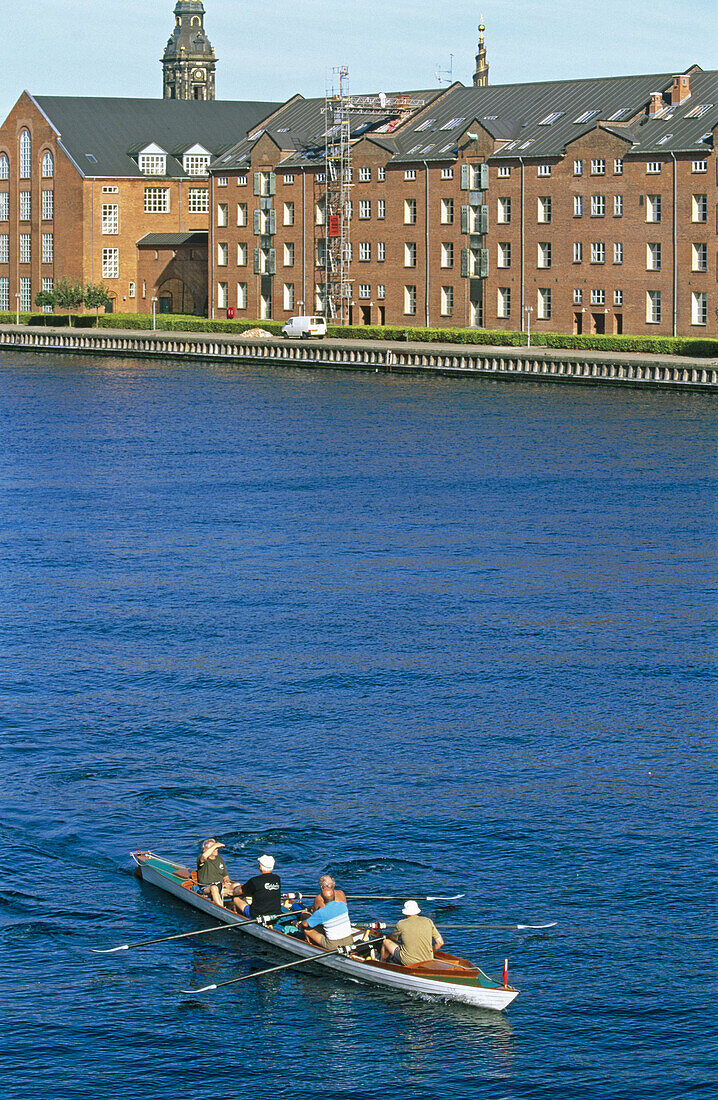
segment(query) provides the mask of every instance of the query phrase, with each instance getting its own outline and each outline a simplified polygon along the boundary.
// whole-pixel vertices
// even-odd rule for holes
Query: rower
[[[403,905],[402,913],[406,919],[397,922],[396,931],[399,944],[386,936],[381,947],[381,959],[402,966],[415,966],[434,958],[434,951],[440,949],[444,943],[443,939],[432,921],[421,914],[421,909],[416,901],[410,899]]]
[[[321,891],[323,904],[306,919],[300,922],[307,940],[326,951],[331,951],[343,946],[352,946],[354,941],[346,900],[342,901],[337,898],[333,885],[324,884]],[[321,925],[323,932],[317,931]]]
[[[231,896],[237,884],[231,881],[228,875],[226,866],[219,850],[226,846],[221,842],[211,838],[203,842],[197,861],[197,880],[199,892],[210,896],[212,901],[216,904],[223,907],[223,898]]]
[[[279,876],[273,873],[275,865],[274,857],[265,854],[258,857],[259,873],[237,888],[234,892],[234,906],[237,913],[246,917],[275,916],[282,912],[281,885]]]
[[[315,898],[311,907],[308,911],[311,914],[324,907],[328,901],[335,900],[347,906],[347,898],[343,890],[336,888],[335,880],[328,874],[324,874],[319,877],[319,886],[320,890]]]

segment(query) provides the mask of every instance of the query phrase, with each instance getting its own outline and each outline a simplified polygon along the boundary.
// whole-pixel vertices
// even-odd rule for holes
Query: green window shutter
[[[260,235],[261,231],[261,222],[262,214],[261,210],[254,210],[253,215],[253,223],[254,235]]]
[[[276,249],[269,249],[268,251],[267,274],[274,275],[276,271]],[[487,266],[488,264],[488,252],[487,254]]]
[[[261,195],[261,172],[254,172],[254,195],[257,196]]]
[[[258,248],[254,248],[254,274],[261,274],[261,250]]]
[[[460,185],[462,190],[470,190],[470,164],[461,164],[461,183]]]
[[[470,270],[470,254],[468,249],[465,248],[461,250],[461,277],[468,277]]]
[[[270,171],[268,181],[268,194],[273,196],[276,192],[276,174]]]
[[[461,210],[461,232],[465,234],[470,232],[470,207],[467,205],[462,205]]]
[[[487,249],[479,249],[479,277],[484,278],[488,277],[489,271],[489,253]]]
[[[484,163],[479,166],[479,174],[478,189],[485,190],[489,187],[489,169],[488,164]]]
[[[269,234],[272,235],[276,233],[276,209],[270,209],[269,214]]]
[[[489,210],[487,205],[482,205],[479,214],[479,233],[486,234],[489,228]]]

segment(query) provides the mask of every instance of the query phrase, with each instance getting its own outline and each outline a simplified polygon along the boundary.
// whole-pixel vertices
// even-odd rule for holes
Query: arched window
[[[5,180],[9,179],[9,157],[4,153],[0,155],[0,180]]]
[[[52,152],[46,151],[43,156],[42,167],[42,176],[46,178],[54,177],[54,158]]]
[[[20,136],[20,178],[30,178],[31,174],[31,138],[29,130],[22,130]]]

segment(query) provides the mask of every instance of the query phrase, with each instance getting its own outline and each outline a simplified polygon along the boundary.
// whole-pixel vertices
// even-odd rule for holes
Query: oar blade
[[[541,924],[517,924],[516,926],[517,930],[541,930],[556,927],[558,922],[555,921]]]
[[[108,949],[98,949],[90,948],[91,952],[99,954],[110,954],[118,952],[123,951],[129,950],[130,946],[129,944],[125,944]]]
[[[218,988],[216,984],[210,984],[205,986],[194,989],[181,990],[180,992],[184,994],[196,994],[201,993],[207,991],[215,990]]]

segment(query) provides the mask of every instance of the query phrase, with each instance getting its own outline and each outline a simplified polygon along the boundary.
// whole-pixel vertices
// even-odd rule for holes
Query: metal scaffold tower
[[[325,95],[325,205],[324,272],[325,282],[324,303],[327,316],[342,325],[348,320],[351,291],[350,267],[351,183],[351,107],[347,92],[349,71],[346,66],[333,69],[336,84],[331,88],[327,87]]]

